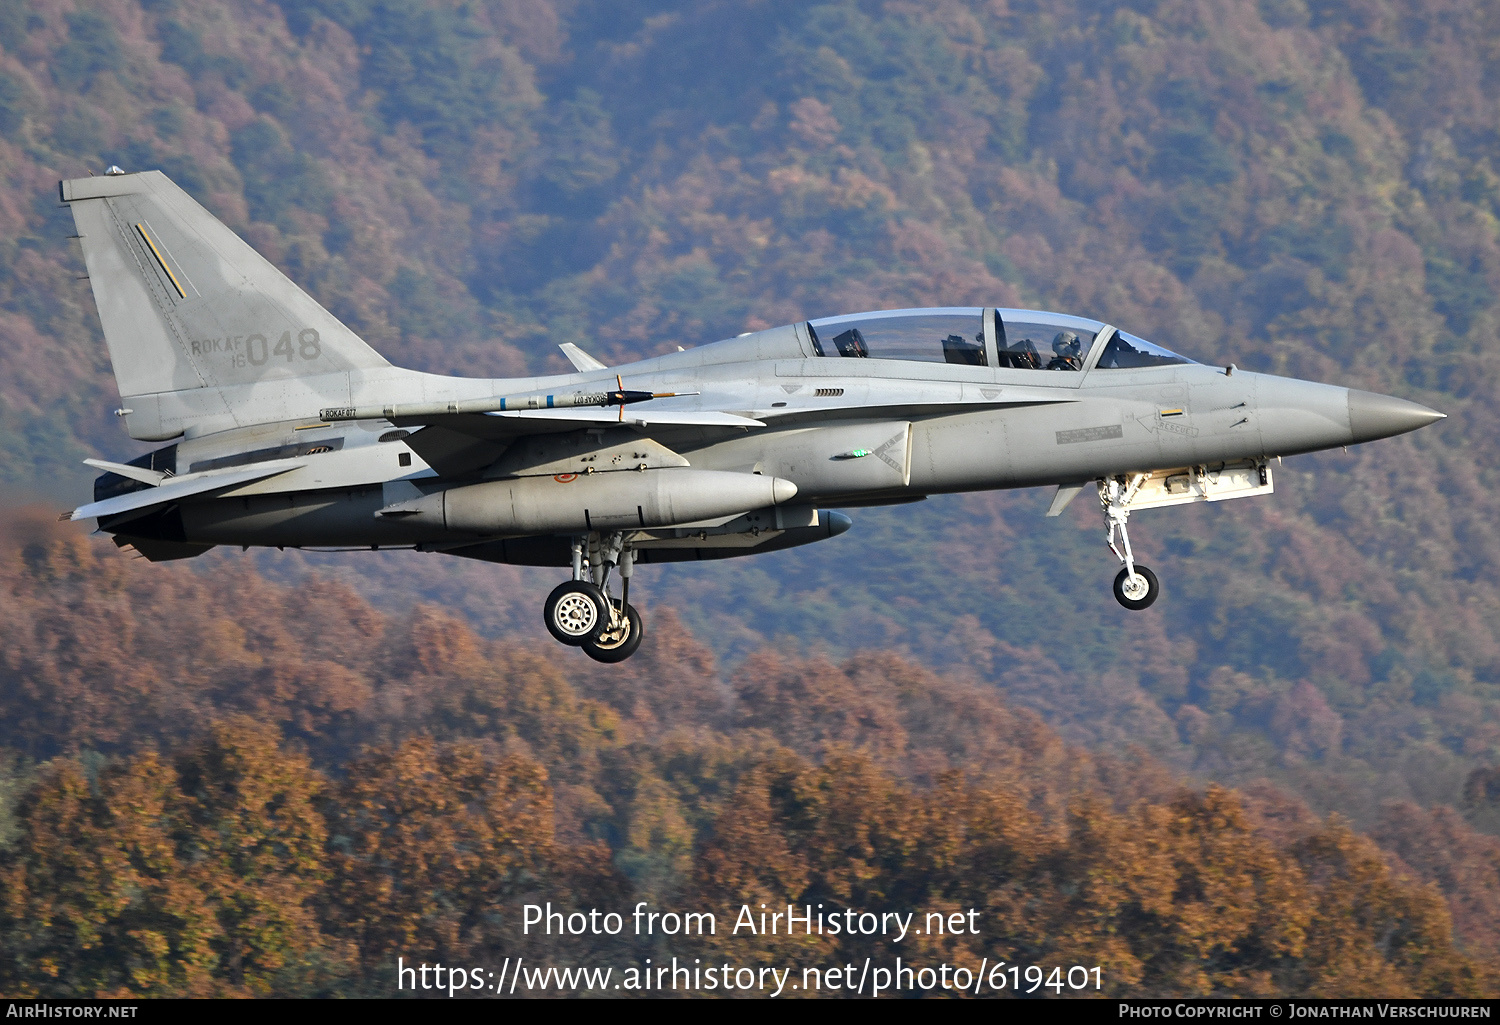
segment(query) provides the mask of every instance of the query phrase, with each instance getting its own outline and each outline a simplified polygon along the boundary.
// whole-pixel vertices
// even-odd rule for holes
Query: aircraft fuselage
[[[1354,444],[1429,421],[1420,406],[1335,386],[1195,364],[1072,372],[800,356],[793,329],[784,328],[603,371],[527,380],[454,382],[473,394],[567,392],[614,385],[617,374],[629,388],[700,393],[656,402],[652,411],[726,409],[767,424],[759,429],[685,427],[651,432],[698,469],[760,474],[796,484],[796,502],[827,506],[892,504],[941,493],[1068,484],[1147,469],[1256,460]],[[475,532],[376,514],[396,497],[432,487],[508,476],[480,466],[446,478],[412,446],[412,435],[386,420],[328,423],[306,419],[187,437],[175,447],[178,474],[233,465],[239,460],[301,455],[306,466],[212,499],[181,503],[182,541],[201,544],[304,546],[406,546],[475,540]],[[778,333],[789,349],[781,356],[707,361],[716,349],[767,350]],[[618,435],[634,436],[632,406],[617,425],[602,420],[592,431],[602,449]],[[625,472],[615,465],[598,467],[600,473]]]

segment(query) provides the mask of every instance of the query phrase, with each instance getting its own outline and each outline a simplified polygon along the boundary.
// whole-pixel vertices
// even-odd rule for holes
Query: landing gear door
[[[1214,502],[1237,498],[1274,494],[1274,484],[1268,460],[1247,459],[1176,469],[1158,470],[1144,475],[1128,503],[1131,510],[1135,510],[1201,502]]]

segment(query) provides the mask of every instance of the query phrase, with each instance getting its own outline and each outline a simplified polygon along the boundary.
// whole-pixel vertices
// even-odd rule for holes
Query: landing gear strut
[[[1107,543],[1124,567],[1114,581],[1113,589],[1116,599],[1125,608],[1134,611],[1145,610],[1159,597],[1161,589],[1157,576],[1148,568],[1135,563],[1126,525],[1129,513],[1129,504],[1149,475],[1137,474],[1128,478],[1121,476],[1098,480],[1097,486],[1107,532]],[[1115,543],[1118,532],[1119,544]]]
[[[639,647],[644,635],[643,619],[628,601],[630,580],[633,573],[634,551],[623,534],[594,532],[585,538],[574,538],[572,546],[573,578],[555,588],[544,606],[544,619],[549,632],[562,643],[580,647],[592,658],[603,663],[619,663],[630,657]],[[617,567],[622,584],[621,596],[617,599],[609,594],[609,576]]]

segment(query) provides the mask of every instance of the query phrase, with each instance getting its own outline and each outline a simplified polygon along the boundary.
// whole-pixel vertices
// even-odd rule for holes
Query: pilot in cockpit
[[[1077,333],[1065,330],[1057,334],[1052,343],[1052,348],[1055,355],[1045,368],[1049,370],[1081,370],[1081,343]]]

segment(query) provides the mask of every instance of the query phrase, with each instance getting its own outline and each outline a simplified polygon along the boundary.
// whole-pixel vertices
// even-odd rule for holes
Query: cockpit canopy
[[[1100,322],[1059,314],[1036,311],[1007,309],[996,311],[995,332],[999,366],[1019,369],[1081,371],[1097,337],[1107,326]]]
[[[1100,369],[1122,369],[1192,363],[1169,350],[1096,321],[1060,314],[1033,310],[969,308],[936,308],[870,312],[808,321],[808,334],[818,356],[834,358],[869,358],[986,366],[1027,370],[1080,371],[1089,365],[1097,342],[1106,339],[1094,366]]]
[[[818,356],[830,356],[942,362],[982,366],[987,365],[983,308],[936,308],[931,309],[883,311],[826,318],[809,322],[809,333]]]
[[[1160,346],[1118,329],[1105,347],[1097,364],[1097,369],[1124,369],[1179,364],[1188,364],[1194,362]]]

